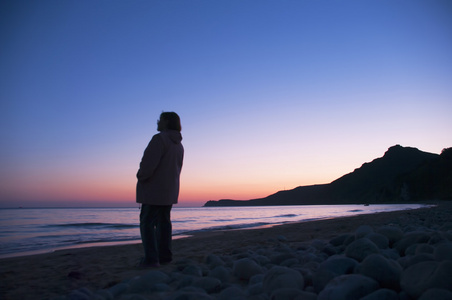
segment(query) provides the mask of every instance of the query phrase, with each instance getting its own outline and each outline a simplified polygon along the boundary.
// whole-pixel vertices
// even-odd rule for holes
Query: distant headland
[[[369,163],[365,163],[359,168],[339,178],[328,184],[302,186],[289,190],[281,191],[263,198],[248,200],[238,200],[224,199],[215,201],[211,200],[205,203],[203,207],[234,206],[259,206],[282,205],[313,205],[336,204],[369,204],[418,202],[432,200],[452,200],[452,147],[443,149],[440,155],[421,151],[415,148],[396,145],[389,148],[382,157],[375,159]]]

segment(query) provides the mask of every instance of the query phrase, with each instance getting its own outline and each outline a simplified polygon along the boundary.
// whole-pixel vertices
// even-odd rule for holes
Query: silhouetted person
[[[180,174],[183,162],[184,149],[181,143],[182,138],[181,133],[181,125],[179,116],[173,112],[163,112],[160,116],[157,129],[160,133],[153,136],[144,152],[137,175],[136,202],[141,203],[140,222],[140,230],[145,256],[139,266],[146,267],[155,267],[172,261],[172,252],[171,248],[172,238],[172,227],[170,214],[173,204],[177,204],[178,200],[180,181]]]

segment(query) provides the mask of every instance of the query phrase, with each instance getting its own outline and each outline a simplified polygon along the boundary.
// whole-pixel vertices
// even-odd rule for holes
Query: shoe
[[[167,259],[163,260],[160,260],[160,264],[162,265],[166,265],[171,263],[172,261],[172,259]]]
[[[138,265],[139,268],[156,268],[160,267],[160,266],[159,262],[151,262],[153,263],[145,262],[147,261],[143,258],[142,258]]]

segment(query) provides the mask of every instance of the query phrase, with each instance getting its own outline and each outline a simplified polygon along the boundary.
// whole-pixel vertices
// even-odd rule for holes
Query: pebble
[[[202,261],[185,260],[174,261],[172,271],[150,270],[144,275],[127,280],[106,289],[94,290],[83,288],[75,290],[67,295],[55,298],[59,300],[81,299],[98,300],[154,299],[159,300],[208,300],[212,299],[227,300],[231,299],[268,300],[302,299],[311,300],[403,300],[412,299],[427,300],[431,299],[440,300],[452,299],[452,222],[441,225],[428,227],[419,220],[404,224],[390,224],[378,227],[360,226],[351,232],[334,237],[330,241],[314,240],[308,245],[301,246],[294,244],[283,235],[268,238],[275,242],[270,245],[250,247],[239,249],[228,255],[219,256],[214,254],[207,255]]]

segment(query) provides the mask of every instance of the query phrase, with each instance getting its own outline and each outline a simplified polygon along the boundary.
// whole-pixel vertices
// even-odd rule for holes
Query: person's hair
[[[181,127],[180,117],[179,117],[177,113],[173,112],[162,112],[160,116],[160,120],[166,120],[167,122],[167,129],[172,130],[176,130],[180,132],[182,128]]]

